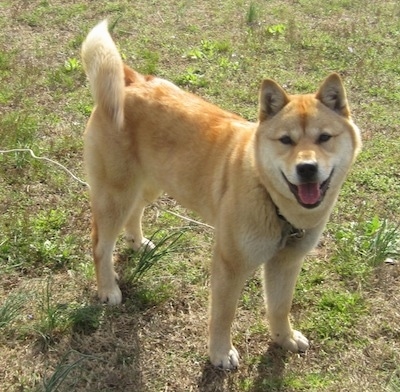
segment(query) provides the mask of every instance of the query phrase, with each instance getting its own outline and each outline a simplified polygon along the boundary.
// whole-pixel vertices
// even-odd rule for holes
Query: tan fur
[[[93,223],[93,250],[100,299],[116,305],[122,300],[113,267],[112,254],[117,236],[124,227],[134,249],[150,243],[143,237],[141,226],[142,209],[164,191],[178,200],[182,205],[195,211],[215,228],[215,246],[212,263],[209,353],[212,364],[228,369],[238,366],[238,354],[231,341],[230,330],[239,297],[246,280],[259,266],[263,264],[266,300],[272,340],[292,351],[305,351],[308,347],[308,339],[290,326],[289,315],[294,287],[304,257],[316,244],[332,209],[346,175],[361,145],[359,131],[351,120],[345,92],[339,76],[333,73],[323,83],[315,95],[288,95],[273,80],[265,80],[261,86],[259,122],[252,123],[219,108],[159,78],[143,76],[124,65],[108,32],[106,21],[91,30],[83,45],[82,56],[96,104],[85,133],[84,157],[90,188]],[[313,179],[303,187],[305,176]],[[330,177],[329,188],[322,184]]]

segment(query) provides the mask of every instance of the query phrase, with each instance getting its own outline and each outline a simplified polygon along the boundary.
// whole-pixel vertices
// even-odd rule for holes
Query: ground
[[[400,6],[397,1],[300,0],[262,1],[229,0],[221,2],[180,0],[131,2],[126,0],[104,1],[0,1],[0,212],[0,383],[5,391],[302,391],[400,391],[400,274],[399,237],[400,185],[399,137],[400,66],[399,60]],[[30,152],[4,152],[13,149],[32,149],[35,154],[60,163],[84,181],[82,166],[82,134],[94,103],[80,61],[80,46],[89,29],[106,17],[125,62],[142,72],[162,76],[218,105],[255,122],[257,114],[258,89],[263,78],[274,78],[291,93],[313,92],[326,75],[335,70],[343,77],[355,122],[362,129],[364,148],[345,185],[319,246],[307,257],[296,289],[292,312],[292,323],[311,339],[311,349],[304,355],[289,354],[272,344],[265,317],[261,280],[257,274],[246,285],[233,327],[234,341],[241,354],[241,367],[235,372],[225,372],[212,367],[207,358],[209,266],[214,234],[210,228],[177,217],[169,212],[200,220],[165,195],[146,210],[145,233],[163,245],[150,261],[127,249],[121,237],[115,252],[124,300],[121,306],[109,307],[97,301],[90,241],[90,213],[87,188],[53,162],[31,158]],[[140,275],[138,264],[149,267]]]

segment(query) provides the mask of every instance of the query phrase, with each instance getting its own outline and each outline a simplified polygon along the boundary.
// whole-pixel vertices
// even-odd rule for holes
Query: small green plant
[[[6,113],[0,118],[0,133],[1,147],[3,148],[7,146],[14,148],[21,148],[30,147],[34,140],[39,127],[39,122],[37,116],[33,113],[21,110],[12,112]],[[15,163],[19,168],[21,162],[26,163],[29,159],[26,154],[22,154],[16,152],[14,156],[16,163]],[[0,155],[0,160],[10,159],[14,155]]]
[[[60,389],[59,388],[66,380],[71,371],[80,370],[82,362],[91,359],[91,360],[99,358],[89,355],[85,355],[74,350],[70,350],[62,357],[57,365],[53,373],[50,377],[43,380],[43,386],[45,392],[54,392]],[[68,358],[72,355],[78,355],[78,359],[71,362]],[[72,385],[69,385],[70,389],[73,386],[74,382],[72,382]],[[77,380],[75,377],[75,384]]]
[[[77,71],[81,69],[81,65],[79,60],[75,58],[70,58],[66,60],[64,64],[64,68],[66,72],[72,72]]]
[[[180,76],[175,80],[178,85],[184,86],[201,87],[205,87],[208,85],[208,81],[205,79],[204,75],[201,70],[190,68],[188,68],[185,74],[184,74]]]
[[[393,373],[389,380],[388,384],[385,389],[386,392],[396,392],[400,391],[400,367],[393,372]]]
[[[157,239],[154,249],[146,246],[142,251],[136,266],[133,270],[129,275],[129,280],[134,282],[140,280],[143,276],[146,273],[161,259],[171,254],[180,250],[181,246],[178,242],[185,233],[187,229],[183,228],[176,231],[162,236],[159,240],[158,235],[163,232],[160,230],[156,231],[153,235],[150,240],[153,241],[156,237]]]
[[[277,25],[273,25],[266,27],[266,31],[269,35],[276,36],[281,35],[285,32],[286,28],[286,25],[284,24],[275,24]]]
[[[149,74],[153,75],[156,74],[159,61],[159,54],[156,52],[146,49],[145,49],[140,52],[140,57],[144,59],[145,63],[144,65],[140,67],[140,72],[145,74]]]
[[[226,57],[221,57],[218,62],[218,66],[224,70],[235,71],[237,71],[239,68],[239,62],[237,61],[230,61],[232,60]]]
[[[26,295],[21,293],[15,294],[10,294],[0,306],[0,329],[7,327],[19,316],[24,304],[26,300]]]
[[[205,40],[201,40],[201,46],[202,50],[208,57],[212,57],[213,56],[217,53],[224,53],[229,51],[230,49],[230,43],[227,41],[221,41]]]
[[[65,94],[65,90],[73,92],[83,81],[85,77],[82,71],[82,66],[80,60],[74,57],[66,59],[64,63],[57,68],[51,68],[48,74],[47,82],[50,87],[55,90],[62,90]]]
[[[371,221],[367,222],[365,229],[365,237],[370,239],[366,246],[366,251],[369,264],[373,266],[376,266],[382,263],[387,257],[398,257],[400,254],[400,231],[399,225],[392,224],[386,220],[380,221],[379,218],[375,216]]]
[[[210,60],[218,54],[221,53],[225,53],[230,51],[230,43],[226,41],[217,41],[204,39],[200,41],[200,46],[189,50],[186,54],[186,58],[187,57],[194,60],[202,59],[206,58]]]
[[[259,17],[259,9],[257,5],[253,2],[250,2],[248,10],[246,16],[246,23],[250,25],[254,25],[257,21]]]
[[[40,297],[38,298],[37,319],[36,327],[34,329],[41,339],[44,348],[46,348],[54,342],[56,337],[57,332],[66,329],[69,323],[67,315],[67,306],[65,305],[55,303],[53,296],[54,292],[53,285],[53,280],[51,276],[46,279],[46,281]]]
[[[187,52],[187,57],[194,60],[195,59],[201,59],[205,57],[207,55],[199,48],[193,48]]]
[[[82,305],[78,304],[74,304],[68,311],[68,317],[72,331],[84,334],[89,334],[97,330],[100,326],[104,311],[104,307],[100,305],[84,304]]]
[[[338,272],[345,276],[353,276],[358,275],[362,277],[370,271],[371,267],[375,267],[383,262],[386,258],[399,256],[400,252],[400,233],[399,226],[391,223],[386,220],[381,220],[376,216],[369,221],[356,223],[354,222],[347,225],[341,225],[335,233],[336,245],[337,247],[333,259],[336,264]]]
[[[36,216],[32,218],[31,222],[32,228],[33,226],[35,232],[39,233],[42,235],[46,235],[51,234],[55,231],[60,230],[66,222],[66,213],[59,209],[51,209],[51,210],[39,212]]]
[[[7,53],[2,51],[1,53],[0,51],[0,70],[3,72],[10,71],[12,62],[13,55],[12,51],[11,53]]]
[[[52,210],[39,212],[36,216],[32,216],[30,220],[31,236],[29,246],[31,253],[31,262],[34,261],[60,267],[72,261],[76,240],[77,239],[70,235],[61,236],[61,231],[67,221],[66,212],[60,209],[50,209]]]
[[[351,329],[357,321],[365,312],[365,305],[361,296],[357,293],[334,291],[325,291],[322,295],[317,304],[318,311],[315,313],[314,320],[314,331],[318,333],[320,339],[332,339],[330,338],[342,339],[344,336],[351,337]]]

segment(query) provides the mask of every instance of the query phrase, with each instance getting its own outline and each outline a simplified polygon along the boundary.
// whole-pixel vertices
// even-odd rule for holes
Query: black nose
[[[298,164],[296,168],[297,173],[301,181],[307,182],[311,182],[316,180],[318,170],[318,166],[317,163],[301,163],[303,164]]]

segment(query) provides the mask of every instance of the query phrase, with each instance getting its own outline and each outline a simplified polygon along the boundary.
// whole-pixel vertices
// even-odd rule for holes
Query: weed
[[[259,16],[259,10],[258,5],[254,2],[250,2],[247,12],[246,17],[246,23],[249,25],[253,25],[256,23],[257,23]]]
[[[159,54],[156,52],[146,49],[142,49],[144,50],[140,51],[139,56],[145,60],[145,64],[140,67],[139,71],[142,73],[155,75],[157,72],[157,68],[159,60]]]
[[[73,72],[77,71],[81,69],[81,65],[79,60],[75,58],[70,58],[66,60],[64,64],[64,68],[66,72]]]
[[[56,366],[56,367],[53,373],[50,377],[43,380],[43,386],[45,392],[54,392],[58,390],[61,385],[66,379],[71,372],[75,370],[80,370],[82,373],[82,362],[88,360],[96,360],[99,358],[89,355],[85,355],[74,350],[71,350],[64,354],[64,355]],[[78,381],[77,375],[75,375],[75,383],[73,380],[69,386],[72,389]],[[71,363],[69,361],[69,357],[72,355],[79,357]]]
[[[391,376],[389,381],[385,389],[386,392],[398,392],[400,389],[400,368],[399,368],[395,370]]]
[[[141,251],[139,259],[135,268],[127,275],[124,277],[129,281],[134,282],[140,280],[146,272],[147,273],[160,259],[164,259],[168,255],[172,254],[180,249],[179,241],[188,229],[182,228],[175,232],[173,232],[159,236],[164,231],[159,230],[154,233],[150,239],[151,241],[155,240],[156,244],[153,249],[147,246]]]
[[[231,51],[231,46],[229,42],[225,41],[216,41],[204,39],[200,41],[200,46],[189,50],[185,56],[193,60],[206,59],[211,60],[218,55],[221,54],[227,53]]]
[[[89,282],[94,280],[95,278],[95,270],[94,263],[90,262],[79,262],[76,266],[77,273],[84,278],[85,278],[85,280]]]
[[[268,26],[266,28],[266,32],[272,36],[278,36],[283,34],[286,30],[287,26],[284,24],[278,24],[274,25]]]
[[[39,337],[45,351],[46,349],[54,343],[58,334],[68,329],[69,323],[66,310],[67,310],[67,305],[63,304],[59,304],[55,302],[54,297],[53,280],[50,275],[46,280],[46,281],[38,299],[38,305],[36,317],[36,323],[34,329],[34,331]]]
[[[0,52],[0,69],[3,73],[2,76],[3,79],[3,74],[4,76],[6,72],[11,70],[12,58],[13,57],[12,54],[3,52]]]
[[[26,295],[22,293],[15,294],[10,294],[4,301],[0,306],[0,330],[10,326],[11,323],[19,316],[22,309],[26,300]]]
[[[80,305],[69,306],[68,317],[73,332],[89,334],[97,330],[101,323],[102,318],[104,314],[104,309],[101,305],[96,305],[78,304]]]
[[[187,53],[187,57],[191,59],[201,59],[205,57],[206,57],[206,55],[202,50],[198,48],[196,48],[189,50]]]
[[[229,70],[236,71],[239,69],[239,62],[237,61],[231,61],[231,59],[224,57],[223,57],[218,60],[218,66],[221,68]]]
[[[317,304],[318,311],[316,313],[314,317],[314,322],[313,331],[318,334],[319,339],[347,339],[353,336],[352,329],[357,321],[365,312],[365,305],[361,296],[357,293],[330,291],[326,291],[322,295]]]
[[[30,113],[27,111],[22,110],[20,111],[12,111],[4,115],[0,120],[0,137],[2,141],[2,147],[11,146],[14,148],[22,148],[29,147],[33,142],[38,131],[39,125],[38,119],[34,113]],[[26,156],[16,153],[15,155],[17,167],[21,165],[19,164],[27,161]],[[0,159],[8,159],[4,155],[0,155]]]
[[[371,221],[367,222],[365,233],[366,237],[371,239],[367,248],[367,256],[370,265],[375,266],[379,265],[388,257],[400,257],[400,226],[392,224],[386,220],[380,221],[376,215]]]
[[[74,244],[76,240],[74,236],[68,234],[63,237],[60,233],[67,221],[66,212],[60,209],[41,212],[30,218],[31,236],[29,246],[31,252],[32,262],[38,262],[60,267],[71,262],[74,257]]]
[[[204,87],[208,86],[208,81],[206,80],[202,71],[197,69],[192,68],[188,68],[184,74],[176,78],[175,81],[178,85],[184,86],[195,87]]]
[[[333,257],[337,270],[343,277],[356,276],[364,279],[372,267],[379,265],[388,257],[396,257],[400,254],[399,247],[399,234],[400,236],[399,226],[392,224],[386,220],[381,220],[376,216],[369,221],[356,223],[354,222],[347,225],[342,225],[337,230],[335,234],[336,251]]]

